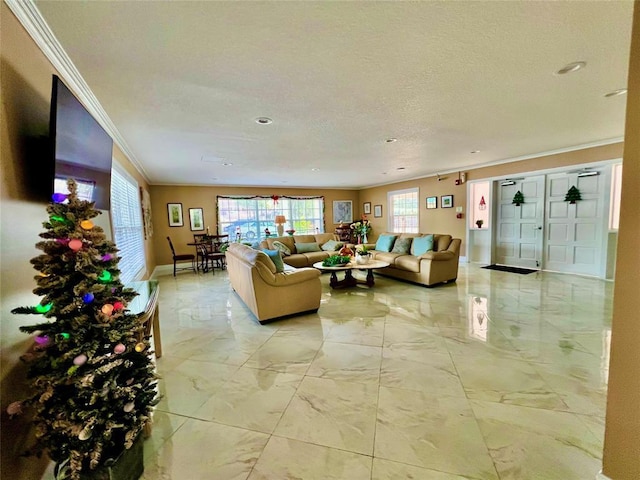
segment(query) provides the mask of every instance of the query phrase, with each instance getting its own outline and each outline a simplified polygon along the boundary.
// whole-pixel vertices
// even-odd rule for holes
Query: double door
[[[582,176],[577,172],[533,176],[517,180],[512,185],[497,182],[497,217],[494,258],[495,263],[519,267],[598,276],[602,276],[606,242],[603,236],[606,218],[605,211],[608,207],[605,171],[596,175]],[[568,191],[573,185],[580,191],[581,199],[573,204],[565,200]],[[512,202],[518,190],[522,193],[525,202],[518,206]]]

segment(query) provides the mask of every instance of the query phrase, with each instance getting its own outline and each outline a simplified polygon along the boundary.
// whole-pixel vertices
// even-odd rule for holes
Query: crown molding
[[[38,9],[33,0],[3,0],[57,71],[59,75],[78,98],[85,107],[107,132],[144,179],[150,184],[148,175],[125,140],[107,114],[96,97],[59,42]]]

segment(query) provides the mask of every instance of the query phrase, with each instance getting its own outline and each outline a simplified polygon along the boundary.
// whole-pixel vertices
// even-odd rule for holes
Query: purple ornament
[[[67,200],[68,195],[66,194],[58,193],[54,193],[52,196],[52,200],[56,203],[61,203]]]
[[[39,345],[44,345],[48,344],[50,340],[48,336],[44,335],[45,336],[36,336],[34,340]]]
[[[108,254],[104,254],[101,258],[102,258],[102,261],[110,261],[113,257],[110,253],[106,253]]]
[[[82,298],[83,302],[88,304],[89,303],[93,302],[94,298],[94,294],[90,292],[84,294]]]

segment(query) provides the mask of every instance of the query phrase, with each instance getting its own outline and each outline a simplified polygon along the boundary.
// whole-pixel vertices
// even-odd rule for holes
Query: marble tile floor
[[[457,283],[429,289],[376,275],[376,286],[332,291],[328,275],[322,275],[323,295],[319,312],[260,325],[230,288],[226,272],[203,274],[183,273],[159,278],[163,357],[157,361],[162,399],[154,414],[153,434],[145,443],[145,480],[317,479],[550,480],[594,480],[601,467],[613,284],[596,279],[548,273],[526,275],[486,270],[473,265],[462,265]]]

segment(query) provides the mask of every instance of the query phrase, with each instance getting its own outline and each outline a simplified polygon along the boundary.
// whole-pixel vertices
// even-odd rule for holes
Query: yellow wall
[[[634,16],[628,86],[621,210],[615,283],[609,382],[603,462],[603,473],[612,480],[640,480],[640,318],[637,307],[634,302],[640,291],[640,98],[640,3],[636,1]]]
[[[11,308],[38,303],[38,298],[32,292],[36,285],[34,279],[35,272],[30,263],[30,259],[41,253],[35,246],[43,229],[41,223],[47,220],[46,207],[49,198],[42,194],[52,187],[32,186],[33,180],[41,177],[46,185],[52,181],[37,163],[47,160],[30,152],[37,136],[48,135],[52,74],[58,74],[5,4],[0,2],[0,43],[1,51],[0,98],[1,102],[0,119],[0,179],[1,189],[0,230],[1,240],[0,285],[1,291],[0,314],[0,446],[0,475],[2,479],[35,479],[40,477],[48,462],[47,458],[20,457],[29,445],[29,423],[23,418],[9,420],[5,411],[7,404],[23,397],[26,371],[19,357],[27,351],[33,343],[30,336],[19,332],[20,325],[35,323],[38,319],[10,314]],[[118,148],[114,146],[114,158],[147,189],[147,184]],[[146,248],[149,272],[156,266],[152,243],[147,241]]]
[[[189,253],[194,248],[185,245],[193,240],[193,233],[203,233],[190,231],[188,212],[188,208],[203,208],[204,224],[211,226],[211,233],[215,233],[216,219],[216,195],[262,195],[267,196],[280,195],[301,196],[314,195],[325,196],[325,231],[332,232],[337,225],[333,224],[332,207],[334,200],[349,200],[353,201],[354,220],[360,217],[362,206],[358,204],[358,192],[353,190],[341,190],[278,188],[207,187],[185,186],[151,186],[151,197],[154,233],[153,239],[157,265],[163,265],[172,264],[171,254],[166,237],[170,236],[177,253]],[[167,203],[182,203],[184,223],[184,227],[168,227]]]

